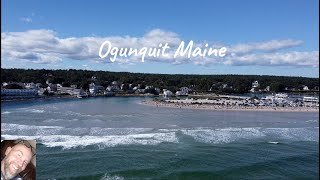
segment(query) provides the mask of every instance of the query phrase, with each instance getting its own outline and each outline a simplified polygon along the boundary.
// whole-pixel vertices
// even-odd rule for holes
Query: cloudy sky
[[[113,1],[96,0],[92,1],[77,0],[33,1],[2,0],[1,49],[1,68],[13,68],[78,69],[177,74],[244,74],[319,77],[319,18],[318,0],[264,0],[260,1],[250,0],[240,0],[176,1],[164,0],[151,2],[146,0],[134,1],[125,0]],[[114,47],[127,48],[155,47],[162,43],[168,43],[170,48],[168,57],[146,57],[144,62],[141,62],[141,57],[136,56],[119,58],[114,62],[99,57],[99,49],[102,43],[108,39]],[[225,57],[208,56],[204,57],[185,57],[171,58],[181,41],[189,42],[190,40],[194,41],[194,46],[204,49],[206,43],[211,48],[227,47],[227,53]]]

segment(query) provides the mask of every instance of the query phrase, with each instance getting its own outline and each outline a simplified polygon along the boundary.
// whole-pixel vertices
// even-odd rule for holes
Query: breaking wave
[[[141,128],[102,128],[98,127],[84,128],[68,128],[60,126],[34,126],[2,123],[2,132],[1,139],[34,139],[48,147],[61,147],[64,149],[68,149],[78,147],[83,147],[93,145],[98,145],[99,148],[112,147],[120,145],[130,145],[134,144],[141,145],[157,145],[161,143],[184,143],[181,138],[181,136],[188,136],[198,142],[212,144],[220,144],[236,142],[243,140],[248,140],[263,139],[267,142],[274,142],[281,143],[285,141],[314,141],[318,142],[319,136],[318,127],[314,128],[263,128],[259,127],[241,128],[226,128],[220,129],[202,128],[180,129],[163,129]]]

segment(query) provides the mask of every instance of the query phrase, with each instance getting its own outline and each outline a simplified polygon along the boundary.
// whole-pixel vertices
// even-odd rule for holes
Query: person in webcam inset
[[[1,180],[35,180],[35,170],[36,162],[35,158],[36,152],[36,145],[35,141],[29,140],[19,140],[13,141],[5,140],[1,142]]]

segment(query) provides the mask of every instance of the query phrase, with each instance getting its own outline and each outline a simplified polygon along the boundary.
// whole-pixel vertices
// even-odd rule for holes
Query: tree
[[[71,85],[71,83],[69,82],[63,82],[62,85],[64,87],[70,87]]]
[[[270,87],[271,91],[278,92],[280,92],[284,90],[284,85],[279,82],[272,82],[270,85]]]

